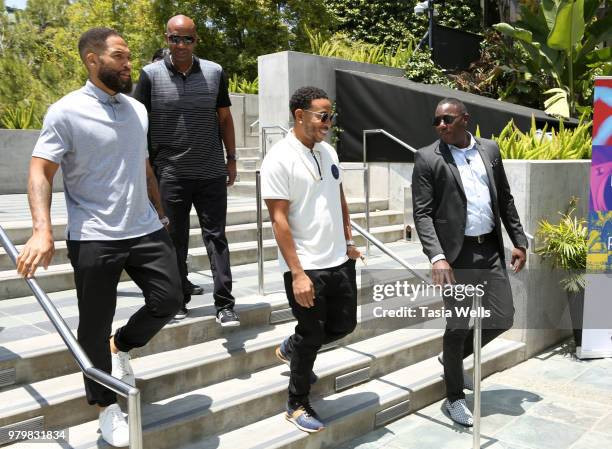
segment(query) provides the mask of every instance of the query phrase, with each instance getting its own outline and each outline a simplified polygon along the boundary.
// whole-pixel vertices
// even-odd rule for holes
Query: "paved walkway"
[[[503,372],[492,375],[483,381],[481,435],[481,448],[492,449],[612,449],[612,359],[581,361],[571,357],[567,344],[555,348]],[[472,449],[472,432],[454,423],[443,413],[442,400],[415,413],[341,446],[339,449]],[[468,395],[468,403],[472,407],[472,395]]]

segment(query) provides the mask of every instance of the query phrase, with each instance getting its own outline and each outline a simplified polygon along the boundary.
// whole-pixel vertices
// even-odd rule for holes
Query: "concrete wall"
[[[232,104],[231,111],[234,122],[236,141],[237,148],[245,147],[258,146],[258,139],[257,134],[258,130],[257,126],[250,130],[250,125],[257,120],[259,111],[258,108],[258,95],[252,94],[236,94],[232,93],[230,99]]]
[[[259,117],[261,126],[276,125],[290,127],[291,121],[291,115],[289,111],[289,100],[291,95],[297,88],[307,85],[312,85],[324,89],[333,100],[336,96],[335,81],[335,69],[358,71],[395,76],[403,76],[403,70],[377,65],[356,62],[335,58],[331,58],[296,52],[280,52],[258,57],[259,95]]]
[[[26,193],[29,167],[32,152],[40,133],[38,130],[10,130],[0,129],[0,194]],[[60,169],[54,178],[53,191],[63,191],[61,171]]]

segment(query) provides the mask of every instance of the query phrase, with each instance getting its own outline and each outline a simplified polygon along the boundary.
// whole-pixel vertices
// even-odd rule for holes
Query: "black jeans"
[[[291,356],[289,391],[289,402],[298,403],[308,398],[310,390],[310,376],[318,350],[323,345],[339,339],[351,333],[356,328],[357,294],[355,260],[350,259],[341,265],[333,268],[316,270],[306,270],[305,272],[314,284],[315,294],[314,306],[310,308],[301,307],[296,301],[293,293],[291,272],[284,273],[285,291],[297,323],[294,334],[289,337],[287,348],[287,353]]]
[[[232,292],[232,278],[229,249],[225,233],[227,205],[227,192],[226,177],[201,180],[185,180],[163,178],[159,179],[162,202],[165,212],[171,222],[168,229],[176,250],[177,260],[181,278],[184,304],[188,303],[191,298],[191,288],[187,276],[188,272],[186,260],[188,255],[190,220],[190,211],[193,205],[196,210],[204,242],[210,263],[214,284],[213,295],[217,311],[224,309],[233,309],[235,302]]]
[[[131,239],[104,241],[67,241],[68,254],[73,267],[79,308],[78,341],[95,367],[111,373],[111,356],[109,342],[116,305],[117,287],[122,271],[126,271],[143,292],[146,304],[133,314],[126,325],[115,332],[115,343],[118,349],[125,352],[145,345],[166,323],[172,319],[180,307],[180,281],[176,264],[175,252],[167,232],[162,229],[151,234]],[[104,407],[116,402],[116,393],[85,377],[85,386],[88,403]]]
[[[456,280],[458,284],[475,285],[480,284],[484,286],[484,295],[482,299],[482,307],[490,312],[490,316],[482,319],[482,347],[512,327],[514,315],[514,307],[511,289],[507,272],[500,257],[496,235],[479,244],[471,241],[465,241],[460,253],[452,265]],[[466,397],[463,391],[463,359],[467,357],[473,353],[473,330],[469,324],[470,318],[455,315],[447,320],[446,328],[443,340],[443,351],[444,369],[447,397],[452,402]],[[445,309],[452,310],[456,307],[471,309],[472,297],[467,297],[459,301],[451,297],[445,299]]]

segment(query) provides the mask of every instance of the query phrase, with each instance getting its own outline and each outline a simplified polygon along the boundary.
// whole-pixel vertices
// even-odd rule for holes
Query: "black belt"
[[[487,240],[495,237],[495,235],[496,235],[494,231],[490,232],[491,233],[475,236],[469,236],[465,235],[464,237],[464,241],[481,244],[483,243]]]

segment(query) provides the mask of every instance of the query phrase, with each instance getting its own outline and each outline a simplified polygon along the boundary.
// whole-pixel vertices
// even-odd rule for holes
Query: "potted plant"
[[[541,245],[537,248],[535,252],[551,262],[552,267],[565,270],[567,274],[560,282],[567,294],[572,325],[576,347],[581,346],[582,326],[585,281],[584,274],[586,269],[588,230],[586,219],[575,216],[578,198],[572,196],[566,211],[560,214],[561,218],[558,224],[553,224],[546,219],[539,221],[537,235]]]

